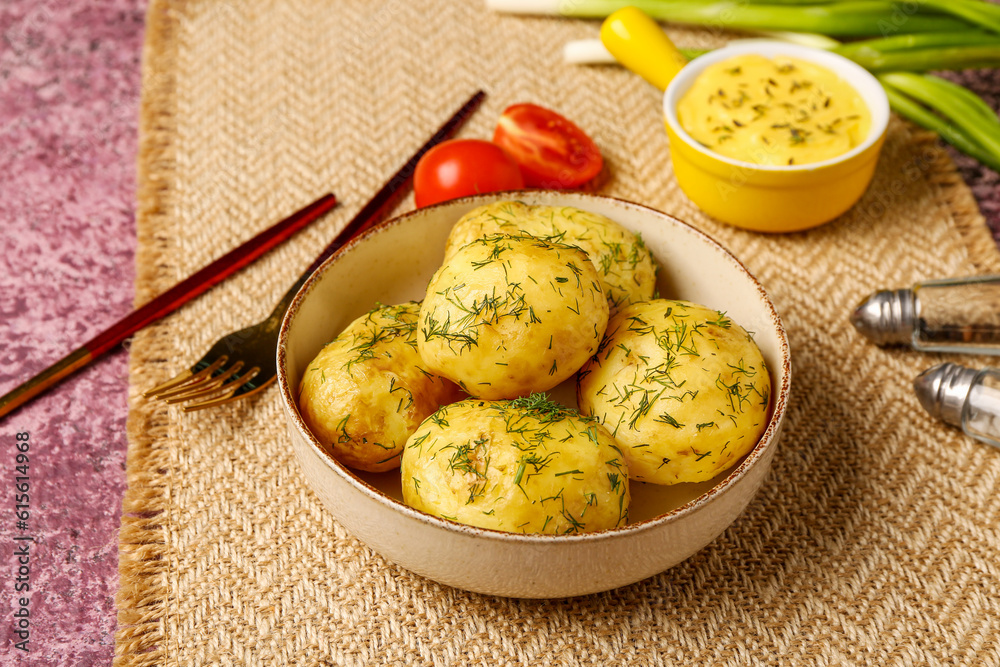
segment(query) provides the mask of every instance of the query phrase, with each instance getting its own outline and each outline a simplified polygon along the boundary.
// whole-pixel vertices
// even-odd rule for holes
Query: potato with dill
[[[594,267],[581,248],[528,236],[491,235],[464,246],[439,268],[430,281],[421,307],[417,340],[421,357],[431,371],[454,381],[473,396],[490,399],[511,398],[548,390],[574,374],[597,349],[608,320],[608,306]]]
[[[606,216],[568,206],[529,205],[518,201],[504,201],[478,207],[465,215],[455,224],[447,240],[445,253],[446,261],[463,246],[476,239],[493,234],[528,234],[547,240],[579,246],[587,253],[596,268],[612,314],[625,305],[651,299],[655,293],[656,267],[651,254],[640,237]]]
[[[416,326],[420,303],[411,302],[401,305],[379,306],[350,324],[330,343],[325,346],[306,368],[299,389],[299,407],[304,420],[320,442],[337,460],[350,467],[372,472],[381,472],[398,467],[404,443],[421,422],[442,405],[464,397],[464,393],[454,384],[428,371],[419,356],[416,347]]]
[[[595,416],[610,430],[626,455],[632,479],[661,484],[706,481],[728,468],[753,447],[766,428],[769,411],[770,380],[766,364],[751,335],[723,313],[690,302],[660,299],[626,307],[613,318],[599,350],[578,375],[578,400],[582,413]]]
[[[404,502],[418,510],[474,526],[519,533],[573,534],[614,528],[626,523],[630,498],[627,469],[622,453],[608,431],[597,422],[537,394],[508,401],[485,401],[471,398],[444,407],[428,418],[408,440],[402,458],[401,471]]]

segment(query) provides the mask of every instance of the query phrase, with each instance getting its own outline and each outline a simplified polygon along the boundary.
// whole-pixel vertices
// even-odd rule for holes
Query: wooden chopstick
[[[409,191],[417,164],[424,154],[439,143],[453,136],[470,115],[478,109],[485,97],[485,93],[481,89],[470,97],[408,160],[399,170],[388,179],[379,190],[338,234],[332,242],[314,261],[306,270],[299,280],[300,287],[321,264],[354,238],[379,223],[402,199]]]
[[[170,313],[253,261],[297,231],[331,210],[337,203],[333,194],[326,195],[274,225],[161,294],[117,322],[94,338],[0,398],[0,420],[14,410],[93,361],[150,323]],[[453,135],[483,101],[485,94],[481,89],[471,96],[404,165],[382,187],[303,274],[302,282],[323,262],[351,239],[378,222],[408,191],[417,162],[430,148]]]

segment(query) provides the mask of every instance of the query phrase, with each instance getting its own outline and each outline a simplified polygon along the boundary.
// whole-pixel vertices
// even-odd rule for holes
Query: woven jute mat
[[[621,68],[564,66],[560,52],[566,40],[597,36],[594,21],[499,16],[474,1],[154,0],[149,8],[141,128],[137,302],[150,298],[264,227],[331,189],[343,203],[334,213],[198,300],[136,336],[131,347],[130,441],[120,555],[121,583],[116,665],[324,665],[997,664],[1000,660],[1000,534],[1000,453],[928,418],[910,391],[913,376],[943,358],[867,345],[847,322],[852,307],[873,289],[906,286],[918,279],[1000,271],[1000,259],[969,192],[932,138],[894,119],[873,186],[856,208],[832,224],[804,233],[768,236],[741,231],[706,218],[686,200],[673,181],[656,91]],[[660,208],[706,230],[741,258],[770,291],[792,341],[794,380],[787,427],[765,486],[738,521],[703,551],[659,576],[614,591],[567,600],[513,600],[462,592],[420,578],[385,561],[333,521],[303,480],[292,455],[276,392],[194,415],[142,398],[142,393],[197,358],[221,335],[261,319],[319,250],[444,119],[480,86],[489,98],[461,135],[488,139],[500,110],[528,100],[559,110],[592,133],[610,164],[601,192]],[[681,44],[718,44],[725,36],[677,30]]]

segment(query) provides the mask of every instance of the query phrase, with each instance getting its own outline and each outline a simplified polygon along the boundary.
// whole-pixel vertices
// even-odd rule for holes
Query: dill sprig
[[[597,420],[553,400],[546,393],[536,393],[500,402],[470,399],[443,407],[423,424],[409,442],[407,456],[415,455],[434,464],[436,484],[444,484],[443,488],[478,517],[491,516],[502,522],[504,504],[516,501],[539,506],[538,516],[520,525],[509,526],[509,530],[577,533],[587,530],[588,523],[598,517],[614,519],[613,506],[597,513],[592,509],[610,495],[618,496],[618,517],[627,516],[627,507],[623,500],[627,493],[627,472],[621,452],[615,447],[613,456],[603,456],[600,476],[588,477],[577,456],[565,458],[566,447],[580,446],[569,442],[576,441],[607,447],[610,443],[600,435]],[[490,428],[469,437],[468,409],[480,410],[482,424],[493,424]],[[428,482],[425,478],[422,488],[414,482],[414,493],[425,495]],[[494,495],[497,488],[509,490],[506,497]],[[514,456],[496,453],[512,446]],[[518,498],[510,497],[511,490]]]
[[[761,359],[734,355],[725,351],[725,340],[741,341],[753,339],[724,313],[681,301],[662,300],[654,306],[636,305],[620,314],[610,327],[598,351],[579,376],[580,388],[592,399],[594,413],[613,436],[627,442],[638,441],[634,449],[646,448],[644,429],[655,423],[671,427],[667,430],[687,431],[686,437],[713,439],[723,429],[739,425],[752,408],[767,408],[770,392],[766,367]],[[723,406],[717,413],[692,418],[690,403],[703,400]],[[614,379],[603,384],[592,383],[602,367],[614,369]],[[700,458],[720,455],[717,448],[698,449]],[[713,368],[712,374],[699,377],[697,368]],[[654,342],[659,354],[649,354],[650,344]],[[712,359],[711,366],[703,366],[702,359]]]
[[[387,306],[378,302],[360,321],[353,324],[335,340],[350,345],[351,356],[344,364],[344,369],[350,371],[353,366],[389,353],[386,348],[387,344],[402,338],[404,343],[416,349],[416,328],[420,304],[416,302],[409,302],[404,304]]]
[[[425,309],[421,315],[420,334],[425,342],[444,341],[452,352],[459,355],[474,347],[479,346],[483,331],[513,320],[528,325],[543,323],[543,317],[530,302],[532,285],[526,285],[511,277],[509,269],[519,256],[519,250],[524,243],[559,252],[569,250],[579,258],[580,249],[575,246],[545,241],[529,235],[492,234],[477,240],[465,246],[475,259],[469,261],[475,271],[494,266],[501,268],[504,276],[503,282],[483,289],[481,285],[470,285],[463,282],[451,285],[444,283],[434,294],[433,306]],[[565,262],[565,275],[555,276],[550,288],[561,293],[561,285],[575,283],[578,288],[582,287],[582,270],[574,260],[570,259]],[[600,285],[593,285],[595,291],[601,293]],[[529,275],[528,279],[537,286],[537,281]]]
[[[584,251],[598,272],[600,284],[612,310],[616,310],[625,305],[647,299],[654,288],[656,265],[641,236],[628,230],[602,215],[569,207],[532,206],[519,202],[500,202],[471,212],[455,226],[460,239],[478,235],[481,239],[496,234],[517,236],[527,234],[549,243],[577,247]]]

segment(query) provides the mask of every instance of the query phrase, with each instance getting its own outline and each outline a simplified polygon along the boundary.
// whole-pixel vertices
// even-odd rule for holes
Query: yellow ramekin
[[[666,127],[675,177],[684,193],[700,208],[714,218],[739,227],[762,232],[790,232],[808,229],[830,221],[848,210],[862,197],[872,179],[889,120],[889,103],[883,88],[872,75],[852,61],[830,52],[778,41],[752,40],[733,44],[698,57],[679,70],[667,86],[663,99]],[[867,105],[871,115],[871,126],[867,138],[853,149],[835,158],[819,162],[788,166],[763,165],[733,159],[713,152],[692,138],[681,126],[676,113],[677,103],[707,66],[732,57],[751,53],[768,57],[787,56],[810,61],[834,71],[858,91]]]

